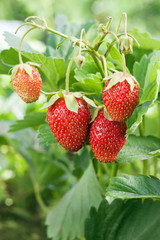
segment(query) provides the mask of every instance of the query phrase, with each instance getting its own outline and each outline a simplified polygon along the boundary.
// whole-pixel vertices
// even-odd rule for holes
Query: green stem
[[[123,76],[126,76],[126,64],[125,57],[124,53],[122,53],[123,63]]]
[[[73,56],[70,62],[69,62],[66,74],[66,87],[65,85],[66,94],[69,94],[69,79],[71,68],[74,58]]]
[[[102,36],[98,43],[94,46],[94,50],[96,50],[97,51],[102,43],[104,39],[107,35],[109,32],[108,31],[112,21],[112,17],[108,17],[109,20],[105,28],[106,32],[104,31]]]
[[[156,158],[153,158],[154,162],[154,176],[156,176],[158,172],[158,158],[154,157]]]
[[[116,39],[114,39],[109,46],[106,51],[104,55],[106,57],[107,57],[110,51],[116,42]]]
[[[21,53],[21,48],[23,40],[28,33],[34,29],[36,28],[34,27],[31,28],[25,33],[21,39],[19,46],[18,51],[19,60],[20,64],[23,64]]]
[[[111,178],[116,176],[118,171],[119,165],[115,163],[113,163],[112,167]]]
[[[142,121],[139,126],[139,130],[140,136],[144,136],[145,135],[144,126],[144,115]],[[148,169],[148,160],[143,160],[143,174],[146,175],[147,175],[149,170]]]
[[[30,174],[34,189],[35,196],[38,203],[44,214],[46,215],[48,211],[48,209],[44,203],[41,196],[40,192],[40,188],[38,183],[32,175],[33,174]]]
[[[148,174],[148,161],[147,160],[143,160],[143,174],[146,175]]]
[[[103,189],[105,190],[105,187],[102,175],[101,166],[102,165],[98,163],[98,171],[97,175],[99,179],[99,181]]]
[[[105,76],[105,75],[101,65],[98,59],[91,53],[90,54],[92,57],[95,63],[99,69],[100,72],[103,79]]]
[[[124,12],[123,12],[120,19],[119,24],[117,28],[116,35],[118,34],[121,24],[123,17],[124,15],[126,20],[127,14]],[[125,23],[126,25],[126,21],[125,19]]]
[[[124,11],[123,15],[124,13],[125,21],[125,30],[124,33],[125,31],[125,36],[127,36],[127,15]]]
[[[105,78],[107,78],[107,64],[106,59],[102,54],[101,57],[103,64],[104,68]]]

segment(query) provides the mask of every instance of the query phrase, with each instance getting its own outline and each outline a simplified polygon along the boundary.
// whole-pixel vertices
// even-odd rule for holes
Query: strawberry
[[[107,79],[107,81],[103,91],[103,101],[109,115],[113,121],[116,121],[121,122],[127,120],[132,114],[138,102],[139,92],[138,88],[138,84],[136,80],[133,76],[126,74],[126,76],[123,76],[123,73],[119,72],[114,74],[113,75],[113,76]]]
[[[90,130],[89,141],[93,152],[98,161],[107,163],[112,162],[115,160],[119,152],[123,146],[125,144],[126,140],[125,136],[127,127],[125,122],[123,122],[109,121],[104,115],[104,110],[100,111],[97,117],[92,124]]]
[[[89,124],[91,117],[91,113],[89,104],[81,98],[75,98],[77,103],[78,103],[78,113],[71,111],[66,107],[65,98],[61,97],[59,99],[55,101],[55,103],[48,107],[47,114],[47,120],[53,134],[55,138],[59,143],[61,145],[67,150],[70,151],[77,151],[82,147],[85,142],[87,138],[89,128]]]
[[[31,103],[37,101],[40,95],[42,84],[41,76],[36,68],[27,64],[23,64],[23,65],[16,65],[12,72],[12,78],[11,83],[12,81],[12,86],[15,91],[22,99],[24,101],[27,103]]]

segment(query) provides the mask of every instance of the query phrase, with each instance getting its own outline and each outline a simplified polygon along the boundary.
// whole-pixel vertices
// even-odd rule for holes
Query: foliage
[[[46,42],[46,50],[43,54],[35,51],[26,43],[22,44],[21,52],[23,61],[35,62],[39,64],[38,68],[43,80],[43,87],[40,99],[35,103],[27,106],[22,103],[13,92],[11,85],[3,75],[9,75],[13,66],[19,63],[18,47],[21,39],[10,33],[4,32],[5,41],[11,47],[0,52],[0,80],[2,96],[2,101],[6,106],[6,110],[1,116],[0,143],[0,184],[0,210],[8,204],[15,205],[16,215],[23,219],[31,219],[33,215],[38,216],[40,223],[45,217],[48,237],[53,240],[63,240],[84,239],[88,240],[121,239],[125,240],[134,239],[150,239],[157,240],[160,236],[159,224],[160,220],[159,211],[160,206],[159,181],[158,177],[160,150],[160,129],[159,114],[160,106],[159,95],[160,73],[160,42],[149,35],[138,30],[134,30],[130,32],[140,42],[140,49],[135,44],[133,54],[126,55],[127,72],[132,73],[140,84],[140,91],[139,102],[131,117],[127,120],[127,139],[126,143],[118,155],[115,163],[107,164],[101,164],[95,159],[89,145],[88,138],[84,147],[76,153],[68,152],[57,143],[46,121],[46,109],[41,110],[43,104],[52,102],[55,91],[60,90],[59,96],[64,95],[62,91],[65,87],[70,58],[78,55],[79,50],[81,29],[85,28],[86,36],[89,42],[82,54],[85,58],[85,62],[79,69],[74,62],[70,68],[69,85],[70,91],[84,93],[90,98],[92,114],[95,104],[102,106],[102,94],[104,82],[105,69],[110,76],[114,71],[123,71],[124,61],[117,44],[111,46],[113,36],[105,38],[101,41],[104,32],[99,31],[95,39],[95,32],[96,26],[94,20],[82,25],[74,24],[67,24],[56,29],[69,37],[65,41],[61,35],[50,34]],[[111,47],[111,52],[105,55],[106,50]],[[95,54],[96,44],[100,44]],[[146,176],[147,171],[154,176]],[[104,68],[104,62],[107,62],[107,69]],[[9,106],[14,109],[11,114]],[[102,62],[102,55],[106,56]],[[92,48],[87,47],[90,43]],[[118,167],[118,176],[116,176]],[[106,194],[106,200],[103,199]],[[26,209],[21,212],[22,208]]]

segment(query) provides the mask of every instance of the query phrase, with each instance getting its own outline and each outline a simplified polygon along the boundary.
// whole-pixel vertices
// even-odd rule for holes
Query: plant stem
[[[144,128],[144,115],[142,121],[139,126],[139,130],[140,136],[144,136],[145,135]],[[148,174],[148,160],[143,160],[143,174],[146,175]]]
[[[106,51],[104,55],[106,57],[107,57],[110,51],[116,42],[116,39],[114,39],[109,46]]]
[[[66,77],[66,87],[65,85],[66,94],[70,93],[69,92],[69,79],[71,68],[74,58],[72,56],[72,58],[69,63],[67,68]]]
[[[124,53],[122,53],[123,63],[123,76],[126,76],[126,64],[125,57]]]
[[[125,12],[123,13],[125,17],[125,30],[124,33],[125,31],[125,36],[127,36],[127,14]]]
[[[99,181],[103,189],[105,190],[105,186],[103,180],[101,166],[102,165],[98,163],[98,171],[97,175],[99,179]]]
[[[91,53],[90,54],[92,57],[95,63],[99,69],[100,72],[103,79],[105,76],[105,75],[101,65],[98,59]]]
[[[143,160],[143,174],[146,175],[148,174],[148,161],[147,160]]]
[[[105,78],[107,78],[107,64],[106,59],[103,54],[102,56],[101,54],[102,62],[103,62],[104,70]]]
[[[116,176],[118,171],[119,165],[115,163],[113,163],[112,167],[111,178]]]
[[[117,28],[116,34],[118,34],[121,24],[123,17],[124,15],[125,17],[125,23],[126,27],[127,27],[126,22],[127,14],[124,12],[123,12],[120,19],[119,24]],[[126,29],[127,29],[127,28],[126,28]]]
[[[48,209],[44,203],[41,196],[40,192],[40,188],[38,182],[37,182],[31,172],[30,174],[33,185],[35,196],[36,199],[40,207],[45,215],[47,214],[48,210]]]
[[[158,158],[156,156],[154,159],[153,157],[154,163],[154,176],[156,176],[158,171]]]
[[[109,20],[105,28],[106,31],[104,31],[102,36],[98,43],[94,46],[94,50],[96,50],[97,51],[102,43],[104,39],[107,35],[109,32],[108,31],[112,21],[112,17],[108,17]]]
[[[139,130],[140,136],[144,136],[144,129],[143,122],[141,122],[139,126]]]
[[[23,40],[28,33],[34,29],[36,28],[34,27],[33,27],[29,29],[23,36],[20,41],[19,48],[18,47],[18,52],[19,60],[20,64],[23,64],[21,53],[21,48]]]

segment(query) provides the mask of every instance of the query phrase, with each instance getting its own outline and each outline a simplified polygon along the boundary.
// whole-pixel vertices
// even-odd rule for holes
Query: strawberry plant
[[[47,24],[46,20],[39,17],[28,17],[22,25],[17,29],[16,34],[24,27],[25,31],[21,39],[5,31],[4,37],[10,48],[2,50],[0,54],[0,74],[11,75],[11,82],[9,86],[11,94],[18,94],[16,108],[24,101],[26,110],[24,118],[8,123],[7,130],[1,134],[0,143],[8,146],[21,156],[26,163],[33,186],[35,197],[46,225],[48,238],[55,240],[116,240],[121,239],[125,240],[160,239],[159,225],[160,221],[160,182],[159,178],[160,134],[159,112],[160,108],[159,86],[160,80],[160,41],[153,38],[147,33],[143,33],[136,29],[127,31],[127,14],[123,13],[115,31],[112,30],[112,17],[108,18],[106,25],[90,22],[81,26],[72,24],[63,26],[58,29],[53,29]],[[49,32],[46,42],[46,51],[42,53],[37,52],[24,41],[25,36],[35,29]],[[26,135],[29,130],[30,136]]]

